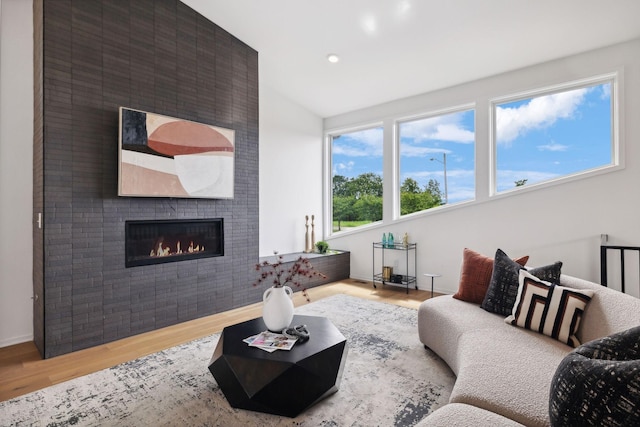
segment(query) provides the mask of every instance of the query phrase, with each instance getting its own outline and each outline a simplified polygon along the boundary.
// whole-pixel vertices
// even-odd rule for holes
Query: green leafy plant
[[[329,247],[328,243],[324,241],[318,241],[315,245],[318,252],[322,254],[326,253]]]

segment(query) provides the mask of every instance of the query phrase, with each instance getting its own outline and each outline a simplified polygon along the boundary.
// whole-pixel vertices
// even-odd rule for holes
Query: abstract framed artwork
[[[127,108],[119,107],[119,162],[118,195],[134,197],[158,197],[233,199],[234,190],[235,131],[218,127]]]

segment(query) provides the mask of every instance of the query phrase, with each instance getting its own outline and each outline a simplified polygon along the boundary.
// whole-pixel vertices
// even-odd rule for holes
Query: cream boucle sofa
[[[528,426],[545,426],[550,424],[548,411],[551,380],[561,360],[571,351],[571,347],[544,335],[504,323],[504,317],[486,311],[474,304],[455,299],[448,295],[430,299],[423,302],[418,310],[418,328],[420,341],[443,359],[457,376],[449,404],[437,410],[421,422],[419,426],[516,426],[521,424]],[[594,290],[595,294],[586,309],[577,336],[583,343],[640,325],[640,299],[619,292],[579,278],[562,275],[560,284],[567,287]]]

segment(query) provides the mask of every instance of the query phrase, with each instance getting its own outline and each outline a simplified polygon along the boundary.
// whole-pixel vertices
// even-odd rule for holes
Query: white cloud
[[[349,161],[345,163],[341,162],[340,162],[333,165],[333,175],[339,174],[343,174],[352,170],[355,163],[354,161]]]
[[[475,177],[475,171],[472,169],[453,169],[447,171],[447,176],[453,178],[462,178]]]
[[[610,83],[608,84],[604,84],[601,86],[602,90],[602,92],[600,98],[604,100],[610,99],[611,95],[611,85]]]
[[[403,123],[401,127],[401,138],[406,138],[413,139],[414,143],[417,143],[429,140],[437,140],[461,143],[473,143],[475,139],[475,133],[464,128],[460,122],[462,117],[462,113],[456,113],[439,116]]]
[[[335,167],[339,170],[351,170],[353,167],[355,163],[352,161],[350,161],[346,163],[338,163]]]
[[[454,190],[449,189],[448,200],[449,204],[464,201],[475,200],[475,189],[472,187],[457,187],[453,189]]]
[[[342,155],[354,157],[377,156],[378,157],[382,156],[382,132],[380,128],[374,128],[346,134],[338,138],[334,139],[332,146],[332,153],[338,155]]]
[[[475,139],[475,133],[460,127],[456,124],[444,124],[437,126],[436,131],[430,139],[434,139],[454,142],[463,143],[473,143]]]
[[[404,174],[402,180],[403,180],[409,177],[416,179],[418,181],[424,179],[428,181],[429,178],[443,178],[444,173],[443,169],[438,171],[425,171],[413,172]],[[448,180],[450,178],[473,178],[475,174],[474,170],[470,169],[455,169],[449,170],[448,168],[447,173]]]
[[[560,144],[558,144],[552,141],[551,143],[543,145],[538,145],[537,147],[539,151],[543,151],[562,152],[569,150],[569,146]]]
[[[335,155],[343,155],[351,157],[362,157],[371,155],[373,151],[367,150],[366,146],[358,146],[340,145],[334,144],[331,152]]]
[[[527,103],[515,108],[496,107],[496,122],[498,143],[507,144],[513,141],[520,136],[524,135],[531,130],[547,128],[560,119],[569,119],[573,117],[579,105],[584,102],[587,88],[573,90],[534,98]]]
[[[439,154],[445,152],[450,155],[450,150],[435,149],[430,147],[426,147],[406,144],[401,145],[401,156],[406,157],[426,157],[430,154]]]

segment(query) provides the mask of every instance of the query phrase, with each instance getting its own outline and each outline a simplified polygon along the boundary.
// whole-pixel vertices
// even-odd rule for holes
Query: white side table
[[[434,294],[434,278],[437,277],[441,277],[441,275],[440,274],[432,273],[424,273],[424,276],[432,278],[431,279],[431,298],[433,298]]]

